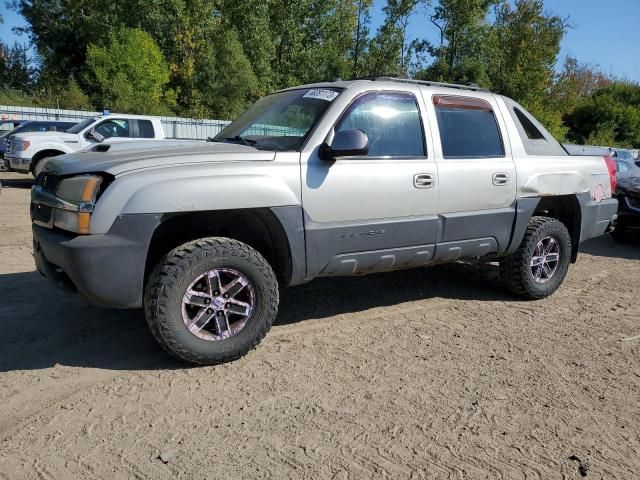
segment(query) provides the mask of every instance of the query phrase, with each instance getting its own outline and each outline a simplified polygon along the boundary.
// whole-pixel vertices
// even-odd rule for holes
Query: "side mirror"
[[[94,130],[93,128],[86,132],[86,136],[87,138],[91,138],[95,140],[100,143],[101,142],[105,140],[105,137],[99,133]]]
[[[369,147],[368,137],[364,131],[357,129],[348,129],[336,132],[331,141],[330,145],[325,141],[320,148],[319,157],[325,160],[334,160],[339,157],[358,156],[368,155]]]

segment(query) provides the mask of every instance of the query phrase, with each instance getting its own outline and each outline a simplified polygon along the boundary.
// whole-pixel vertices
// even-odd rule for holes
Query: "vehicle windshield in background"
[[[81,132],[81,131],[95,122],[96,120],[92,118],[88,118],[77,124],[65,131],[68,133],[76,134]]]
[[[616,157],[620,159],[631,161],[633,161],[633,155],[630,151],[626,150],[616,150]]]
[[[301,147],[306,137],[322,117],[330,105],[341,92],[340,88],[305,88],[279,92],[262,98],[236,120],[223,129],[212,141],[219,142],[229,142],[246,144],[262,150],[295,151]]]

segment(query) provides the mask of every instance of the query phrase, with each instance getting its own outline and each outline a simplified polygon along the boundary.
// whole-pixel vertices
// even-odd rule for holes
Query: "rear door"
[[[158,136],[154,129],[154,125],[151,120],[142,119],[138,119],[133,122],[134,130],[134,135],[137,139],[144,140],[153,140]]]
[[[431,94],[428,99],[434,136],[436,162],[438,167],[439,183],[438,212],[442,223],[436,256],[440,259],[452,260],[458,257],[482,256],[491,253],[504,251],[508,245],[515,216],[516,171],[502,116],[492,94],[463,95]]]

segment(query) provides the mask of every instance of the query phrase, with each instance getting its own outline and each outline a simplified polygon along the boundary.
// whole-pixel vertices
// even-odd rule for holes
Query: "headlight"
[[[68,178],[61,181],[56,188],[56,196],[67,201],[81,203],[94,203],[103,179],[96,175],[85,175]]]
[[[59,228],[69,231],[84,234],[88,234],[90,230],[90,217],[103,180],[102,177],[95,175],[86,175],[68,178],[61,181],[56,188],[56,197],[64,201],[65,207],[55,209],[54,225]]]
[[[15,150],[18,151],[24,151],[28,149],[30,145],[30,142],[28,141],[18,141],[16,140],[14,144],[15,146]]]

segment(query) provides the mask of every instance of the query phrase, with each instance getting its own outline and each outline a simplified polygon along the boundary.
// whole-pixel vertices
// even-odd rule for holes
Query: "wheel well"
[[[31,160],[31,169],[40,159],[48,157],[52,157],[62,155],[64,154],[64,152],[57,150],[50,149],[48,150],[43,150],[34,154]]]
[[[217,236],[231,238],[247,244],[259,252],[269,263],[273,269],[279,281],[283,284],[288,284],[291,278],[291,256],[286,234],[281,224],[272,212],[268,209],[236,210],[213,211],[166,214],[161,223],[154,232],[148,250],[145,268],[145,283],[148,276],[161,258],[172,249],[182,244],[199,238]]]
[[[582,220],[580,203],[575,195],[564,195],[558,196],[543,197],[536,208],[534,215],[554,218],[562,222],[568,230],[572,241],[572,263],[576,262],[580,241]]]

